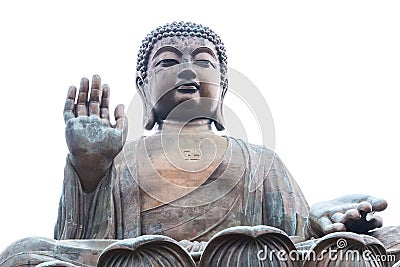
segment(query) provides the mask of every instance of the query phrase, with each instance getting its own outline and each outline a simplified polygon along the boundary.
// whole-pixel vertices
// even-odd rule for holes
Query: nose
[[[196,74],[193,69],[189,68],[186,68],[184,69],[178,73],[178,78],[185,80],[194,80],[196,78]]]

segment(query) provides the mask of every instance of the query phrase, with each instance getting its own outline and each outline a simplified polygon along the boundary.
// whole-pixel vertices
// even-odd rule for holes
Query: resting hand
[[[346,231],[362,234],[365,234],[376,228],[382,227],[382,218],[373,213],[386,210],[387,204],[385,200],[366,195],[348,195],[330,201],[322,202],[313,205],[310,210],[308,225],[310,234],[315,237],[321,237],[327,234],[335,232]]]

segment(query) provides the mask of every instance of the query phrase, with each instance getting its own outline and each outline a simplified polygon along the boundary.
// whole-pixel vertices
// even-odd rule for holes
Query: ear
[[[214,121],[215,126],[218,131],[222,131],[225,130],[223,117],[222,110],[222,106],[223,108],[222,101],[216,113],[216,117]]]
[[[143,126],[145,130],[152,130],[154,127],[156,120],[156,118],[153,109],[152,109],[143,116]]]
[[[223,89],[221,95],[220,99],[216,113],[214,122],[215,126],[218,131],[222,131],[225,130],[224,124],[223,111],[223,101],[225,96],[226,90],[227,89]]]
[[[143,127],[147,130],[152,130],[155,124],[156,120],[156,118],[149,99],[148,98],[148,91],[147,93],[144,87],[144,80],[139,72],[137,72],[136,77],[136,84],[137,90],[142,100],[143,106]]]

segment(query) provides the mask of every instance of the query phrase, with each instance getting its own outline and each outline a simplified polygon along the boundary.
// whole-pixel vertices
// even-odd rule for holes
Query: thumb
[[[127,129],[127,125],[128,121],[124,111],[124,105],[120,104],[115,108],[115,110],[114,114],[116,123],[115,128],[122,130],[126,130]]]

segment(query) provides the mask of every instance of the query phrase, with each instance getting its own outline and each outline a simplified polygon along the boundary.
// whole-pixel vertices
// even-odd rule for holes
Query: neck
[[[195,134],[204,133],[213,133],[212,129],[211,128],[211,120],[207,119],[198,119],[188,122],[184,122],[168,120],[165,120],[160,123],[159,124],[156,133],[157,134],[173,132],[179,133],[191,133]]]

